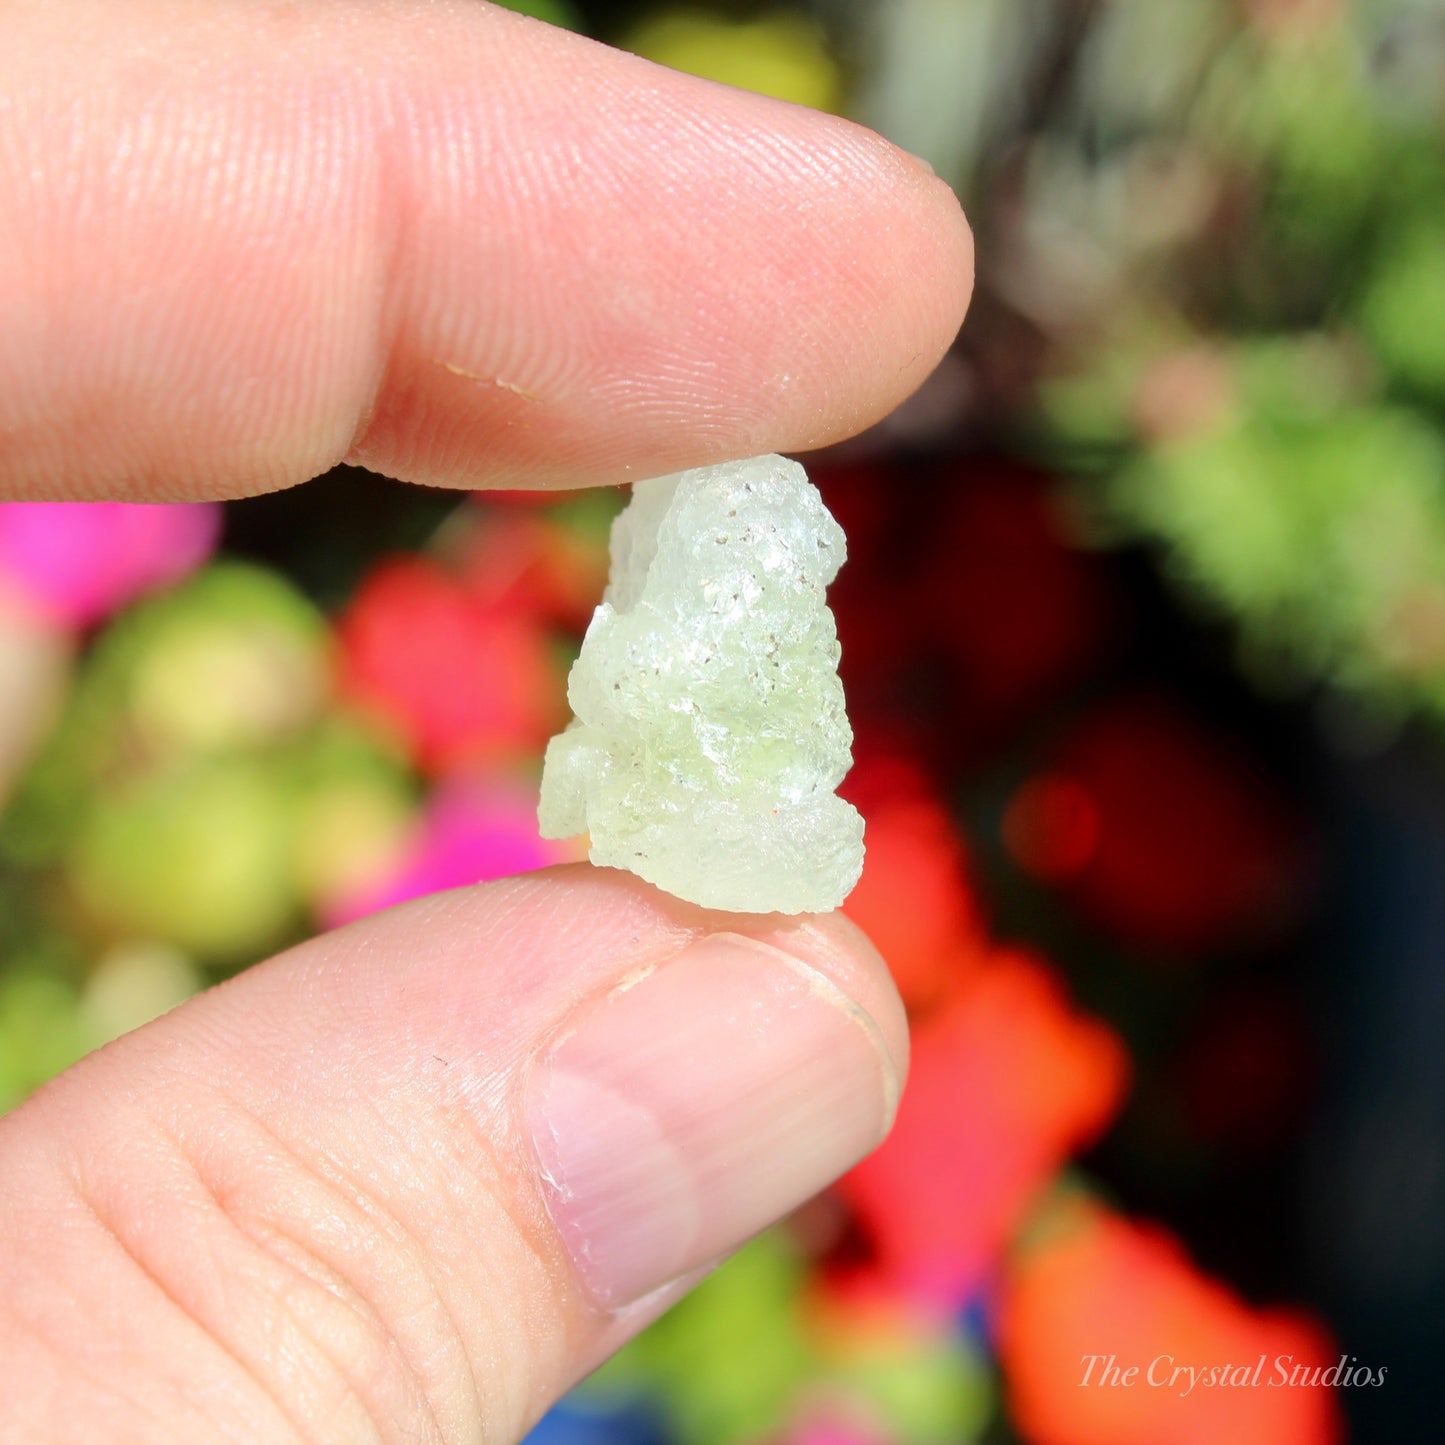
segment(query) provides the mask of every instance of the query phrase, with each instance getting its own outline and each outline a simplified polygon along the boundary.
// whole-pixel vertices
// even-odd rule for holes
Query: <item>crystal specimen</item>
[[[749,912],[828,911],[842,902],[861,872],[863,819],[833,792],[850,765],[852,736],[837,670],[839,646],[824,591],[845,558],[845,538],[799,464],[768,455],[640,482],[612,527],[610,580],[568,680],[574,720],[547,747],[539,819],[547,838],[588,832],[592,862],[627,869],[679,897],[708,907]]]

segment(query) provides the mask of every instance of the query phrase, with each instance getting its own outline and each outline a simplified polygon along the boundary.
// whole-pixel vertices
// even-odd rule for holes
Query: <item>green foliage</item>
[[[1282,406],[1247,392],[1238,414],[1221,427],[1150,449],[1118,473],[1113,492],[1117,512],[1143,530],[1170,538],[1176,570],[1239,616],[1247,638],[1265,649],[1288,654],[1303,670],[1352,687],[1416,690],[1424,701],[1439,691],[1433,674],[1444,658],[1410,653],[1410,639],[1400,630],[1413,604],[1440,591],[1445,574],[1445,511],[1440,504],[1445,474],[1445,441],[1414,412],[1382,405],[1328,411]]]
[[[403,825],[414,805],[415,782],[407,768],[332,700],[331,639],[325,620],[287,580],[269,570],[226,561],[207,568],[183,585],[127,610],[98,638],[82,664],[63,718],[0,821],[0,856],[12,867],[58,878],[57,909],[76,906],[100,941],[148,940],[169,944],[207,963],[227,966],[259,956],[301,929],[305,905],[342,888]]]
[[[983,1363],[949,1330],[847,1313],[845,1307],[810,1301],[806,1287],[811,1267],[781,1228],[764,1234],[717,1270],[587,1383],[583,1392],[604,1397],[644,1392],[661,1403],[672,1436],[682,1445],[738,1445],[780,1436],[789,1424],[814,1409],[876,1421],[879,1435],[904,1445],[959,1445],[976,1437],[992,1409],[992,1392]]]
[[[295,735],[319,717],[330,691],[330,637],[325,619],[286,579],[271,571],[231,561],[209,566],[182,586],[124,613],[100,640],[87,670],[85,688],[96,695],[93,708],[112,715],[114,747],[153,756],[212,754],[263,746]]]
[[[75,1062],[94,1045],[80,1021],[77,990],[64,976],[30,965],[0,975],[0,1114],[11,1109],[40,1085]]]
[[[89,916],[108,931],[123,937],[163,939],[202,957],[226,960],[255,956],[281,939],[300,913],[289,849],[290,801],[279,777],[258,761],[228,758],[192,761],[129,780],[103,794],[88,808],[66,859],[69,882]]]
[[[642,21],[622,39],[625,48],[665,66],[719,82],[823,110],[837,110],[841,99],[841,75],[820,28],[807,15],[783,8],[750,20],[736,20],[692,6],[663,9]]]
[[[956,1445],[976,1438],[993,1410],[993,1386],[986,1363],[949,1333],[889,1332],[870,1334],[861,1331],[840,1356],[829,1361],[822,1372],[821,1388],[830,1387],[886,1424],[887,1437],[901,1445]]]
[[[515,12],[572,30],[579,30],[583,28],[578,12],[567,0],[495,0],[504,7]]]
[[[679,1445],[735,1445],[770,1437],[787,1418],[789,1408],[814,1367],[815,1355],[802,1331],[797,1302],[807,1267],[780,1233],[765,1234],[725,1264],[608,1365],[589,1388],[656,1390]]]
[[[1415,217],[1404,217],[1383,241],[1358,304],[1361,325],[1386,373],[1428,405],[1445,406],[1445,211],[1437,210]],[[1445,207],[1444,186],[1437,200]]]
[[[1445,164],[1429,108],[1391,90],[1378,73],[1378,36],[1364,11],[1314,12],[1234,30],[1201,64],[1193,103],[1154,118],[1132,143],[1161,170],[1207,157],[1215,207],[1178,238],[1166,264],[1125,272],[1125,297],[1068,376],[1042,389],[1051,452],[1064,466],[1094,478],[1107,528],[1163,543],[1168,567],[1187,588],[1237,619],[1242,660],[1271,686],[1316,679],[1360,693],[1387,716],[1410,708],[1445,715],[1445,221]]]

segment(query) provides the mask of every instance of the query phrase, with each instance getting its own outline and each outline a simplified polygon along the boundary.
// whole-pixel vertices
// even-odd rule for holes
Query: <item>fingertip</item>
[[[466,234],[435,200],[444,187],[430,178],[431,152],[413,157],[411,210],[427,196],[434,227],[396,269],[404,295],[403,318],[374,409],[349,459],[391,475],[438,485],[567,487],[620,482],[767,451],[806,451],[842,440],[882,418],[923,383],[956,337],[972,287],[972,238],[953,192],[903,151],[854,122],[686,76],[616,52],[605,52],[558,107],[552,86],[534,96],[524,74],[509,102],[519,108],[528,143],[477,184],[462,209],[496,218],[487,237]]]
[[[524,1078],[524,1109],[550,1217],[586,1295],[606,1312],[626,1307],[714,1262],[814,1195],[878,1146],[892,1122],[901,1085],[896,1030],[879,1026],[887,998],[856,938],[802,921],[783,927],[753,915],[709,915],[698,920],[706,930],[657,967],[629,972],[564,1026]]]
[[[549,929],[571,930],[580,916],[589,919],[589,931],[608,949],[624,936],[632,938],[634,950],[656,950],[659,958],[681,949],[687,942],[719,934],[740,935],[785,953],[824,977],[871,1020],[887,1066],[901,1089],[909,1064],[909,1030],[905,1009],[885,959],[865,932],[841,911],[819,914],[745,914],[706,909],[680,899],[623,870],[582,862],[556,865],[516,880],[521,905]]]
[[[240,495],[287,485],[345,458],[405,480],[453,486],[571,486],[627,480],[730,457],[822,447],[877,421],[919,385],[953,341],[970,292],[972,242],[951,191],[887,142],[850,122],[682,75],[490,6],[397,0],[367,8],[322,4],[254,20],[244,8],[157,0],[132,12],[71,0],[17,21],[7,61],[65,122],[21,138],[32,169],[0,173],[0,210],[9,191],[39,198],[17,207],[0,298],[18,320],[0,341],[0,481],[17,495],[162,498]],[[91,36],[86,70],[73,65],[64,37],[79,27]]]
[[[870,1020],[872,1033],[894,1081],[894,1104],[906,1079],[909,1060],[909,1031],[905,1010],[886,962],[867,935],[839,910],[828,914],[805,915],[777,926],[744,929],[747,934],[788,954],[825,977]]]
[[[64,1336],[97,1370],[69,1383],[78,1419],[114,1419],[118,1397],[169,1438],[189,1438],[190,1383],[210,1378],[228,1409],[286,1413],[298,1427],[366,1434],[368,1424],[504,1438],[729,1251],[824,1187],[875,1146],[888,1126],[907,1047],[901,1012],[879,955],[845,918],[725,914],[698,909],[616,871],[574,865],[414,901],[311,941],[195,999],[91,1059],[5,1121],[7,1178],[23,1155],[46,1184],[29,1202],[24,1248],[0,1259],[0,1289],[33,1272],[32,1239],[67,1282]],[[81,1225],[60,1240],[53,1221],[79,1200]]]

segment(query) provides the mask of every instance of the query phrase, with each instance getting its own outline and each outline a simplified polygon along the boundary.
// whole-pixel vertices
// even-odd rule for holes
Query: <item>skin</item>
[[[872,423],[915,388],[953,340],[971,285],[971,239],[951,192],[911,159],[855,125],[668,72],[486,5],[457,0],[0,0],[0,497],[147,501],[241,496],[296,484],[345,459],[408,481],[460,486],[578,486],[657,474],[708,460],[824,445]],[[627,1310],[600,1310],[579,1282],[540,1196],[518,1106],[528,1062],[574,1011],[709,932],[743,933],[799,956],[876,1020],[881,1063],[896,1084],[906,1068],[906,1029],[882,959],[846,920],[713,917],[609,871],[581,866],[429,898],[306,943],[94,1055],[0,1122],[0,1441],[515,1440],[554,1398],[674,1299],[686,1280]]]
[[[954,337],[971,286],[971,242],[951,192],[903,153],[845,121],[696,81],[483,4],[340,0],[7,0],[0,84],[0,483],[11,496],[179,498],[246,495],[298,483],[346,459],[406,480],[445,485],[573,485],[651,475],[712,459],[825,445],[874,422],[918,386]]]

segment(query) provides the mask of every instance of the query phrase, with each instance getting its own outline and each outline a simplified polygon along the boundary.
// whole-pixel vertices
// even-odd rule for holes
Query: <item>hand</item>
[[[819,446],[869,424],[917,386],[950,342],[968,298],[970,239],[949,191],[889,145],[849,124],[672,74],[480,3],[413,0],[13,0],[0,16],[0,490],[11,498],[238,496],[296,483],[346,459],[409,480],[452,485],[569,485],[651,475],[719,457]],[[618,874],[577,866],[430,898],[301,945],[94,1055],[0,1122],[0,1442],[516,1440],[555,1397],[668,1305],[712,1263],[846,1169],[886,1132],[907,1060],[903,1015],[881,960],[845,920],[709,915]]]

